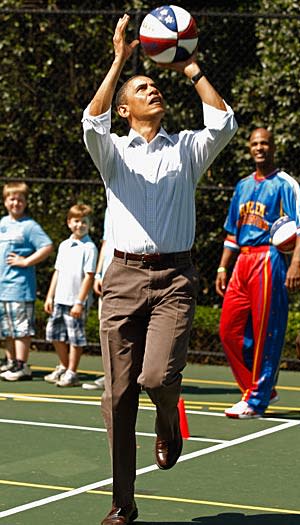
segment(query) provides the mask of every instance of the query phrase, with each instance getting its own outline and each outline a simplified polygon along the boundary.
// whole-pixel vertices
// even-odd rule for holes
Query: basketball
[[[274,222],[271,228],[270,233],[271,242],[280,252],[285,253],[290,253],[294,250],[297,236],[297,229],[296,224],[294,220],[287,216],[282,216]]]
[[[196,23],[194,19],[189,12],[182,8],[174,5],[164,5],[153,10],[144,18],[140,27],[140,42],[145,54],[156,62],[164,63],[168,63],[184,61],[188,59],[196,49],[198,41],[198,33]]]

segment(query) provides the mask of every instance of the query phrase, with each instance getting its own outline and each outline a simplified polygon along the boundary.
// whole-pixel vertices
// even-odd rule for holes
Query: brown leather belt
[[[129,253],[120,251],[116,249],[114,251],[114,256],[122,259],[126,262],[127,260],[138,261],[144,263],[155,264],[180,264],[190,262],[191,258],[191,252],[189,251],[178,252],[168,253]]]

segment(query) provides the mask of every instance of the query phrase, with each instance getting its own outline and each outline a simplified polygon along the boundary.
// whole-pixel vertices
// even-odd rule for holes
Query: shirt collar
[[[279,172],[279,168],[275,168],[273,171],[263,177],[258,177],[256,172],[253,173],[254,179],[259,182],[260,181],[262,181],[272,177],[273,176],[278,172]]]
[[[81,243],[85,243],[89,241],[90,239],[89,235],[87,234],[83,237],[81,239],[77,239],[73,238],[73,237],[72,233],[71,236],[69,238],[69,242],[71,247],[76,245],[80,245]]]
[[[128,147],[135,144],[139,144],[146,143],[146,140],[138,133],[133,129],[131,128],[128,135],[127,139],[128,139],[127,147]],[[163,127],[161,127],[159,131],[152,141],[151,142],[155,141],[156,140],[160,137],[174,144],[174,142],[170,135],[167,133]]]

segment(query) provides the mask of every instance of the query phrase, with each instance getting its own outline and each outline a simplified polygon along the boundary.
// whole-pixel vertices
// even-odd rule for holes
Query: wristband
[[[102,279],[101,278],[101,273],[95,273],[94,278],[96,280]]]
[[[224,248],[227,248],[234,252],[238,252],[240,249],[239,245],[235,242],[230,239],[226,238],[224,242]]]
[[[227,268],[226,268],[222,266],[221,266],[217,269],[217,273],[221,273],[225,272],[225,273],[227,272]]]
[[[75,305],[80,305],[84,306],[85,302],[84,304],[84,301],[79,300],[81,299],[76,299],[75,301]]]
[[[204,76],[204,73],[201,71],[200,71],[192,77],[191,80],[192,83],[195,84]]]

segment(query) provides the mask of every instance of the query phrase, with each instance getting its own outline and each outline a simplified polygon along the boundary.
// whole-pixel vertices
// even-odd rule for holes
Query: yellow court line
[[[292,411],[296,412],[300,411],[300,407],[298,406],[290,406],[278,405],[276,406],[272,405],[267,409],[266,413],[271,413],[275,411]],[[213,408],[225,410],[223,409],[232,405],[232,403],[212,402],[199,401],[199,405],[208,406],[206,407]],[[187,409],[196,410],[200,407],[195,403],[190,403],[189,401],[185,401],[185,408]]]
[[[73,488],[62,486],[57,486],[42,484],[30,483],[13,481],[9,480],[1,480],[0,478],[0,484],[2,485],[15,486],[33,488],[41,488],[45,489],[54,490],[69,491],[74,490]]]
[[[94,370],[78,369],[78,373],[80,373],[90,375],[96,375],[96,376],[100,375],[104,375],[104,371],[99,370],[99,371]],[[52,371],[56,368],[53,366],[52,367],[46,366],[34,365],[30,365],[30,367],[32,370],[39,371]]]
[[[193,402],[187,401],[185,399],[184,407],[185,405],[185,410],[196,411],[204,407],[210,408],[214,407],[218,408],[218,407],[222,409],[232,406],[232,403],[212,402],[201,401],[197,402]],[[147,407],[154,406],[152,403],[148,403],[143,401],[140,401],[139,406],[143,407]]]
[[[294,406],[285,406],[281,405],[277,406],[272,405],[269,409],[266,410],[266,413],[271,413],[275,411],[288,411],[299,412],[300,415],[300,407]]]
[[[227,503],[214,501],[200,500],[189,499],[183,498],[179,498],[164,496],[158,496],[140,495],[136,494],[135,496],[136,498],[147,499],[168,501],[182,503],[188,503],[192,504],[212,506],[230,508],[240,509],[247,510],[253,510],[265,512],[273,512],[289,514],[300,514],[300,510],[295,510],[267,507],[256,506],[231,503]]]
[[[53,394],[39,393],[40,394],[32,393],[23,393],[9,392],[10,396],[14,396],[19,398],[28,397],[46,398],[53,399],[51,398],[57,399],[55,398],[61,399],[88,400],[92,400],[97,401],[99,400],[99,396],[95,396],[73,395]]]
[[[183,384],[187,383],[197,383],[204,384],[223,385],[238,386],[236,382],[231,381],[219,380],[208,380],[194,379],[186,377],[184,378],[183,379]]]
[[[275,411],[280,412],[286,412],[286,411],[299,413],[300,416],[300,407],[290,406],[284,406],[280,405],[282,406],[273,406],[266,410],[265,414],[271,414]],[[219,404],[216,406],[211,406],[207,407],[211,410],[222,411],[224,411],[224,406],[220,406],[223,404]],[[211,403],[207,403],[206,404],[211,405],[213,404]],[[194,411],[195,410],[197,408],[193,407]],[[231,404],[227,404],[228,407]],[[206,403],[202,402],[203,405]],[[188,406],[185,407],[188,408]]]
[[[187,378],[187,377],[183,379],[183,385],[187,383],[211,384],[215,385],[230,386],[234,386],[238,387],[238,384],[235,382],[222,380],[207,380],[197,379]],[[300,385],[299,387],[295,386],[285,386],[277,385],[275,390],[282,390],[300,392]]]
[[[29,399],[25,396],[16,395],[16,396],[12,398],[13,401],[18,402],[37,403],[51,403],[52,398],[47,397],[42,394],[43,395],[39,395],[36,399]],[[100,405],[101,397],[95,399],[95,401],[99,401],[99,407]],[[67,398],[59,398],[59,396],[57,396],[58,399],[67,400]],[[88,401],[87,399],[83,399],[83,401]],[[28,397],[31,397],[30,393],[29,395],[28,393]],[[70,402],[73,399],[69,399]],[[45,398],[46,399],[41,399],[41,398]],[[85,404],[84,402],[83,405]]]
[[[135,499],[144,499],[160,501],[165,501],[190,504],[203,505],[218,507],[230,508],[248,510],[253,510],[263,512],[268,512],[290,514],[300,514],[300,510],[296,510],[268,507],[248,505],[233,503],[228,503],[216,501],[201,500],[186,498],[181,498],[166,496],[160,496],[140,494],[135,494]],[[74,488],[41,484],[20,482],[5,480],[0,480],[0,485],[21,486],[31,488],[35,488],[52,490],[70,491],[75,489]],[[112,495],[111,491],[96,490],[87,490],[86,493],[100,495]]]
[[[196,409],[203,405],[208,406],[221,406],[225,407],[230,406],[233,404],[231,403],[215,402],[211,401],[208,402],[204,401],[200,401],[186,400],[185,398],[184,402],[185,408]],[[140,397],[140,405],[150,406],[154,406],[152,402],[149,398],[147,399],[146,397],[142,397],[141,399]]]
[[[237,386],[237,382],[231,381],[205,380],[188,378],[184,377],[186,378],[183,378],[183,383],[190,382],[188,383],[193,383],[221,385],[226,385]],[[104,375],[104,371],[102,370],[96,371],[94,370],[78,369],[78,372],[81,373],[91,375]],[[51,371],[55,369],[55,367],[42,366],[36,365],[30,365],[32,370],[39,371]]]
[[[238,387],[238,384],[236,382],[227,380],[211,380],[197,379],[185,377],[183,379],[183,385],[186,385],[188,383],[225,386],[231,386]],[[104,370],[99,371],[78,369],[78,372],[81,373],[91,375],[104,375]],[[278,390],[282,390],[300,392],[300,387],[294,386],[296,387],[290,386],[283,386],[277,385],[276,388]],[[32,370],[49,371],[54,370],[54,367],[50,367],[38,366],[31,365]]]
[[[51,400],[52,399],[58,399],[65,400],[63,399],[71,400],[94,401],[98,401],[102,399],[100,395],[96,396],[76,395],[51,394],[39,393],[40,394],[32,393],[24,393],[10,392],[9,394],[11,398],[15,400],[28,401],[34,401],[31,399],[26,399],[27,397],[32,398],[43,398]],[[185,401],[185,406],[191,406],[199,407],[199,405],[213,405],[215,402],[205,402],[189,401]],[[139,399],[141,405],[150,406],[154,406],[149,397],[143,397]],[[224,403],[224,406],[230,406],[230,403]],[[216,402],[215,405],[220,405],[220,403]],[[37,399],[37,401],[44,401],[41,399]]]
[[[184,400],[185,409],[189,409],[194,410],[198,409],[202,406],[206,406],[210,408],[212,407],[216,408],[223,409],[232,405],[232,403],[218,402],[209,401],[207,402],[202,400],[200,401]],[[279,405],[275,406],[273,405],[266,411],[271,413],[275,410],[280,411],[284,410],[293,411],[299,411],[300,407],[296,406],[287,406]],[[151,399],[149,401],[145,398],[140,399],[140,404],[145,404],[146,407],[147,404],[152,405]]]
[[[300,387],[286,386],[276,386],[277,391],[278,390],[282,390],[291,391],[300,392]]]
[[[231,404],[233,403],[216,402],[211,401],[207,402],[200,400],[202,401],[195,401],[185,400],[185,407],[187,408],[188,406],[193,407],[197,407],[198,403],[209,406],[223,406],[225,407],[233,405]]]
[[[21,397],[23,398],[18,397],[15,397],[14,399],[13,397],[13,401],[17,402],[34,403],[44,403],[48,402],[46,400],[38,399],[26,399],[26,397]],[[49,401],[50,403],[50,400]]]
[[[11,398],[14,401],[31,403],[29,402],[46,403],[52,399],[67,400],[96,401],[101,401],[101,396],[83,396],[51,394],[41,394],[19,393],[10,393],[10,397],[0,397],[0,401],[6,401]],[[197,411],[203,408],[207,408],[210,410],[214,410],[221,411],[225,408],[231,406],[231,403],[216,402],[208,401],[191,401],[185,401],[185,409]],[[289,406],[279,405],[270,407],[265,413],[269,414],[275,411],[280,412],[285,411],[300,412],[300,406]],[[139,406],[144,407],[155,407],[150,399],[145,397],[140,399]]]

